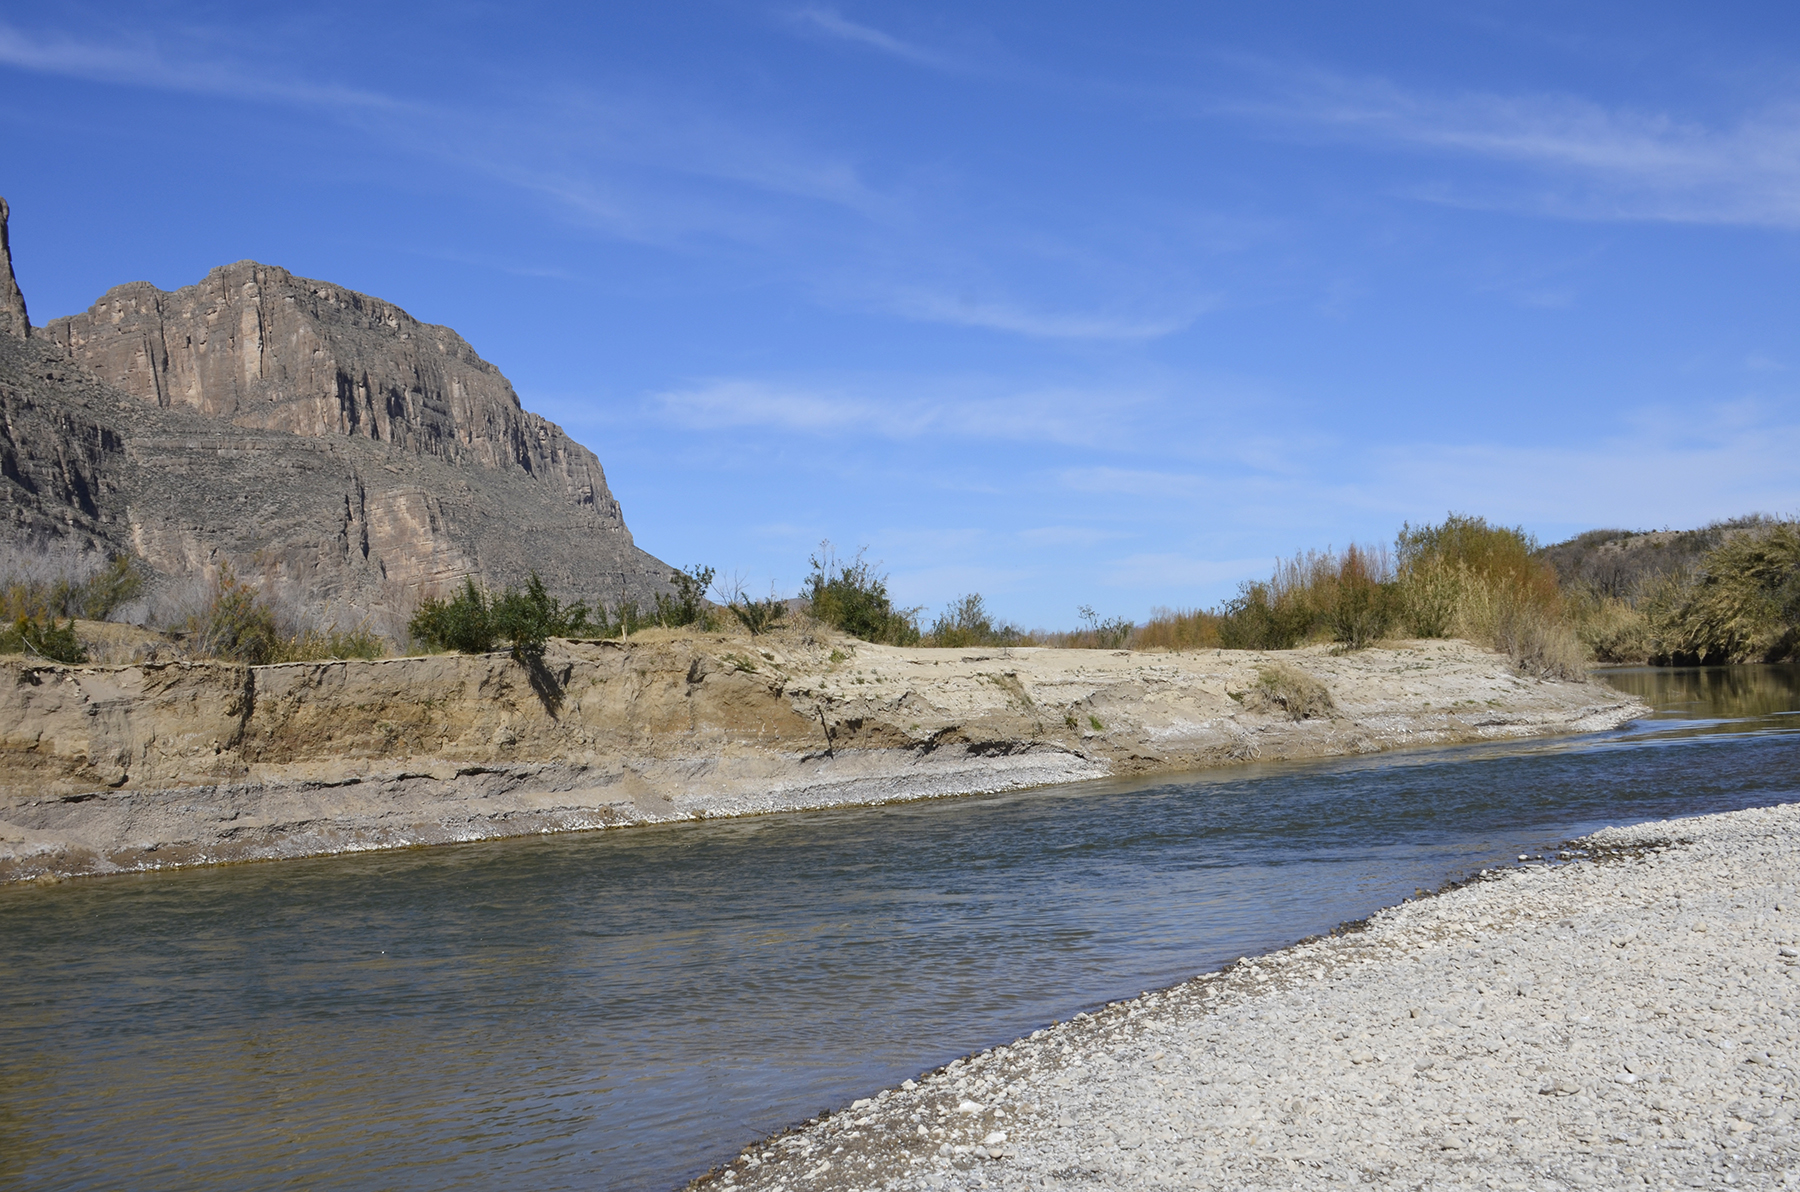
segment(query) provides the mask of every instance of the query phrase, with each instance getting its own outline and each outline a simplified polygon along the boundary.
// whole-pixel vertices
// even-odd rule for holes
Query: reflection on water
[[[1666,719],[1598,737],[1069,787],[1010,795],[140,876],[0,890],[0,1188],[671,1188],[757,1135],[1100,1001],[1169,982],[1368,913],[1413,891],[1603,824],[1790,800],[1800,765],[1792,668],[1736,672],[1614,672],[1609,681],[1658,701]]]
[[[1790,664],[1692,668],[1657,668],[1649,667],[1609,669],[1599,675],[1610,685],[1644,700],[1655,708],[1654,719],[1679,719],[1709,721],[1753,720],[1793,714],[1800,705],[1800,665]]]

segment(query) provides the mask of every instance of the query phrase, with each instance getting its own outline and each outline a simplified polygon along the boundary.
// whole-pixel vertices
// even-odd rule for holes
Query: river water
[[[1608,824],[1793,801],[1800,778],[1800,672],[1791,667],[1609,672],[1607,680],[1654,703],[1657,715],[1611,734],[1071,786],[1011,794],[0,889],[0,1188],[671,1189],[765,1133],[1100,1002],[1161,986],[1362,916],[1412,894]]]

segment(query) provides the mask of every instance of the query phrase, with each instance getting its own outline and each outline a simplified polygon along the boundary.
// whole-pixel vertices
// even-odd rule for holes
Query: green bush
[[[524,589],[508,588],[495,597],[478,588],[472,578],[465,578],[461,591],[448,601],[431,598],[421,603],[408,626],[409,635],[429,648],[480,654],[494,650],[500,641],[506,641],[514,658],[529,665],[541,664],[549,637],[588,637],[604,627],[591,621],[589,607],[581,601],[567,606],[549,595],[537,573],[532,573]]]
[[[1800,656],[1800,523],[1784,520],[1741,530],[1702,557],[1697,574],[1674,576],[1647,601],[1647,614],[1656,643],[1655,661],[1679,664],[1708,664],[1779,660]]]
[[[429,649],[456,651],[466,653],[485,653],[495,648],[496,636],[491,620],[487,598],[475,585],[472,578],[465,577],[462,590],[447,602],[431,596],[420,603],[408,625],[409,636]]]
[[[803,590],[813,616],[826,625],[868,641],[897,645],[915,645],[921,638],[916,623],[916,610],[896,610],[886,589],[886,577],[864,558],[866,547],[848,562],[839,560],[828,541],[808,560],[812,570]]]
[[[548,637],[585,637],[593,631],[588,606],[581,602],[566,606],[548,594],[537,573],[533,572],[522,590],[509,587],[489,605],[488,612],[493,634],[511,642],[511,653],[515,660],[534,666],[542,664]]]
[[[778,626],[784,618],[787,610],[786,602],[772,593],[766,600],[757,601],[740,594],[730,601],[727,606],[742,626],[755,637]]]
[[[697,565],[687,571],[675,571],[670,578],[676,590],[673,596],[659,593],[655,597],[655,611],[653,623],[670,628],[676,628],[697,625],[704,631],[714,628],[705,594],[714,581],[714,568]]]
[[[89,660],[85,648],[75,634],[73,617],[65,625],[59,626],[54,618],[39,619],[21,616],[0,634],[0,654],[22,654],[65,664],[82,664]]]
[[[983,646],[1001,646],[1019,644],[1026,640],[1027,635],[1016,626],[995,622],[979,592],[960,597],[949,605],[935,620],[927,634],[920,640],[923,645],[950,648],[969,648]]]

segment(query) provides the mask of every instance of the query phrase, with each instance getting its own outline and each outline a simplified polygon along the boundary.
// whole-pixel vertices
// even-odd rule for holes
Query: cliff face
[[[619,518],[598,459],[547,420],[525,411],[507,379],[449,328],[421,323],[393,304],[253,261],[215,268],[200,283],[168,293],[142,281],[113,288],[83,314],[56,319],[39,331],[105,383],[163,408],[182,406],[238,426],[316,437],[356,436],[457,464],[521,473],[579,508],[594,507],[604,518]]]
[[[241,575],[268,577],[337,618],[404,613],[422,596],[445,590],[469,574],[494,587],[521,582],[533,569],[562,598],[646,603],[666,587],[671,568],[636,548],[596,457],[551,422],[525,411],[507,379],[451,330],[419,322],[392,304],[250,261],[213,270],[202,283],[169,293],[142,282],[116,287],[83,314],[55,320],[31,335],[0,335],[0,521],[27,538],[75,538],[98,548],[135,554],[168,576],[210,575],[227,562]],[[0,331],[6,328],[6,297],[0,284]]]

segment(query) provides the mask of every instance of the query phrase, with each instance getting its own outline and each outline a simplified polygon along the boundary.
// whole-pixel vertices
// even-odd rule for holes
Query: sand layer
[[[1316,648],[1278,653],[898,649],[796,630],[757,639],[653,630],[624,642],[556,641],[536,673],[501,653],[247,667],[179,661],[76,667],[0,659],[0,880],[105,873],[998,791],[1114,776],[1607,729],[1644,712],[1641,703],[1597,684],[1524,679],[1499,656],[1457,641],[1409,642],[1347,655]]]
[[[1612,829],[1594,835],[1573,861],[1501,870],[1463,887],[1379,913],[1362,929],[1307,943],[1062,1023],[855,1104],[851,1109],[754,1147],[701,1183],[747,1189],[1131,1188],[1352,1187],[1584,1188],[1791,1187],[1800,1183],[1800,804]]]

